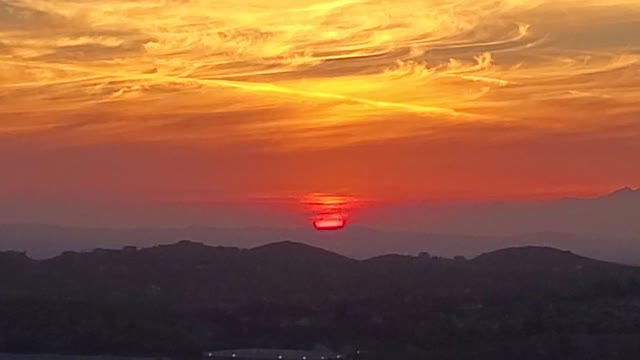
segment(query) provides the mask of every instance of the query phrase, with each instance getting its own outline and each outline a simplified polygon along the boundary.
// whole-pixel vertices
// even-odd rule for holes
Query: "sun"
[[[312,193],[304,196],[302,200],[307,212],[310,213],[313,227],[317,230],[323,231],[326,230],[338,230],[344,228],[350,215],[350,211],[354,208],[357,201],[355,197],[350,196],[324,193]]]
[[[322,214],[315,216],[313,221],[313,225],[315,229],[320,231],[327,230],[338,230],[343,228],[346,224],[346,219],[339,213],[329,213],[327,214]]]

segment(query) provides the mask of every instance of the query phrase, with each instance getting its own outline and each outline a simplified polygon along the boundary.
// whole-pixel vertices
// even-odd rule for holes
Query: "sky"
[[[640,187],[640,25],[639,0],[530,0],[386,1],[382,0],[158,1],[0,0],[0,199],[6,208],[22,209],[23,217],[4,216],[0,221],[26,220],[46,203],[63,213],[66,207],[93,207],[116,203],[144,209],[159,204],[247,204],[262,208],[296,201],[311,193],[344,194],[365,201],[389,202],[536,199],[602,194],[624,186]]]

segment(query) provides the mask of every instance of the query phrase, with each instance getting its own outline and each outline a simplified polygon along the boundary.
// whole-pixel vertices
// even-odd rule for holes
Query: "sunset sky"
[[[640,185],[640,0],[468,0],[380,0],[160,1],[0,0],[0,202],[27,203],[38,201],[168,203],[265,202],[292,199],[314,192],[335,193],[390,202],[483,199],[538,199],[601,194],[622,186]]]

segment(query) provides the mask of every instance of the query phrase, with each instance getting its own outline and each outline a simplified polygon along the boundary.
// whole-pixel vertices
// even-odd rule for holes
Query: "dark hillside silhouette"
[[[126,355],[197,354],[203,349],[238,347],[311,347],[319,343],[338,349],[361,346],[389,359],[389,351],[419,358],[458,355],[463,357],[478,353],[495,354],[496,349],[537,347],[542,351],[560,346],[571,348],[573,342],[608,337],[622,346],[640,333],[640,283],[640,268],[593,260],[565,251],[541,247],[512,248],[486,253],[470,260],[433,257],[427,254],[416,256],[389,255],[358,261],[300,243],[280,242],[247,250],[227,247],[213,247],[189,241],[139,249],[128,247],[121,250],[99,249],[86,253],[68,252],[48,260],[33,260],[18,252],[0,252],[0,352],[50,352],[113,353]],[[460,353],[459,346],[463,342],[469,353]]]

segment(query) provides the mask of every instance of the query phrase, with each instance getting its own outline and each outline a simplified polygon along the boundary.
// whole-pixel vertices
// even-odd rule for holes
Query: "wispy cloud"
[[[51,139],[65,137],[80,142],[137,142],[206,143],[210,146],[249,141],[266,142],[273,148],[326,148],[388,139],[446,137],[453,125],[509,126],[519,131],[574,132],[580,130],[604,131],[628,122],[629,117],[640,114],[640,37],[634,36],[640,29],[640,3],[634,0],[588,1],[505,0],[501,1],[417,1],[392,2],[373,0],[303,1],[145,1],[0,0],[0,134],[50,134]]]

